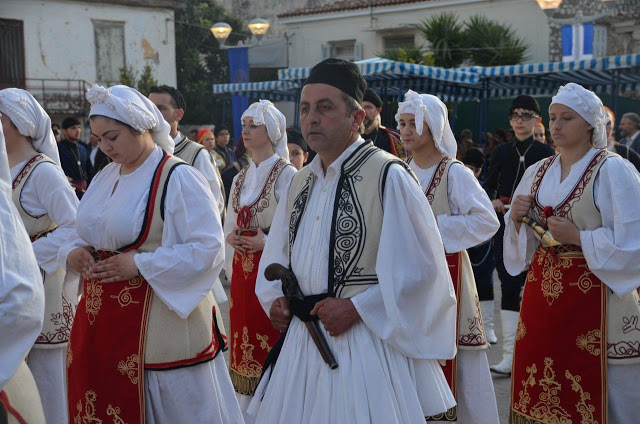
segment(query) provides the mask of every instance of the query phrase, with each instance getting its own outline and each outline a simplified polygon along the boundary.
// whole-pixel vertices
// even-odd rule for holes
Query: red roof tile
[[[284,13],[278,15],[278,18],[287,18],[289,17],[338,12],[361,9],[365,9],[371,7],[392,6],[396,5],[423,2],[432,0],[337,0],[337,1],[320,6],[303,8]]]

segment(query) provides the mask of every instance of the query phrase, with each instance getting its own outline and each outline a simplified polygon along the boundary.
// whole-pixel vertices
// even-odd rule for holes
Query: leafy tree
[[[448,68],[460,66],[466,58],[465,43],[465,33],[463,25],[459,23],[457,16],[453,13],[445,12],[441,14],[432,16],[424,20],[416,26],[423,34],[430,44],[430,51],[433,55],[435,66]]]
[[[137,73],[134,69],[130,64],[129,66],[120,67],[119,69],[120,75],[118,83],[124,85],[131,87],[135,87],[136,85]],[[111,83],[107,85],[112,85]]]
[[[209,29],[214,24],[221,21],[226,22],[234,29],[227,41],[227,45],[235,45],[241,39],[246,39],[250,34],[241,19],[230,14],[214,0],[188,0],[184,9],[177,10],[175,15],[176,35],[176,59],[178,88],[184,96],[187,105],[185,115],[181,122],[194,124],[207,122],[222,123],[222,111],[226,104],[228,120],[231,115],[230,96],[214,96],[212,90],[212,84],[229,82],[228,58],[227,51],[221,49]]]
[[[150,64],[146,64],[140,77],[137,83],[137,88],[143,95],[148,96],[151,90],[151,86],[157,85],[157,81],[153,75],[153,68]]]
[[[510,25],[504,24],[491,20],[484,16],[478,15],[474,15],[466,22],[465,37],[470,59],[475,65],[482,66],[490,66],[511,65],[520,63],[526,59],[525,53],[528,48],[528,44],[524,41]]]

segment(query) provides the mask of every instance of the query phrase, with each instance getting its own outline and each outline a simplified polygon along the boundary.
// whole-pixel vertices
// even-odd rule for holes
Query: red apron
[[[512,380],[510,422],[519,424],[592,423],[607,424],[606,286],[589,270],[581,250],[577,245],[548,249],[540,247],[533,258],[527,277],[516,335]]]

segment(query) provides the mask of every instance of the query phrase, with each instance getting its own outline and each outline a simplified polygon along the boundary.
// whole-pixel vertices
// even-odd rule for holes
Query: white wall
[[[176,86],[175,41],[173,10],[157,8],[131,7],[104,3],[61,0],[0,0],[0,18],[24,20],[24,39],[26,62],[26,78],[51,79],[81,79],[93,84],[96,80],[96,65],[94,32],[92,19],[125,22],[125,63],[132,66],[140,74],[146,63],[152,64],[157,82]],[[166,23],[166,18],[172,19]]]
[[[384,51],[384,37],[390,35],[395,31],[409,29],[411,24],[416,24],[431,15],[447,12],[456,12],[461,22],[476,14],[482,14],[492,19],[510,24],[530,45],[527,62],[548,62],[549,30],[546,16],[538,6],[536,0],[434,0],[395,6],[374,8],[372,16],[369,9],[361,9],[328,14],[299,16],[281,19],[279,23],[285,26],[290,38],[289,67],[311,66],[322,60],[322,44],[327,42],[354,39],[363,44],[363,58],[371,58]]]

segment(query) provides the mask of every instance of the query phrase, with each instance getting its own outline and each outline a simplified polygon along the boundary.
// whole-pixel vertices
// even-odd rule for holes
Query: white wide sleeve
[[[496,233],[500,226],[499,222],[490,200],[471,171],[463,165],[455,164],[449,168],[448,183],[449,205],[453,215],[437,215],[437,221],[446,253],[455,253],[478,245],[490,239]]]
[[[44,317],[44,288],[40,271],[28,237],[11,199],[0,189],[0,359],[0,390],[2,390],[26,356],[41,331]]]
[[[228,280],[231,281],[232,275],[232,267],[235,250],[226,240],[229,235],[237,225],[237,215],[233,209],[232,200],[232,194],[239,174],[237,174],[232,181],[230,194],[227,200],[227,207],[225,220],[223,228],[225,245],[225,257],[224,266],[225,274]]]
[[[510,209],[504,216],[505,225],[503,258],[505,267],[508,273],[515,276],[527,269],[540,243],[535,237],[533,231],[526,225],[521,225],[519,232],[516,229],[515,223],[510,219]],[[532,164],[525,172],[513,195],[513,199],[518,195],[525,195],[530,194],[536,168],[536,164]]]
[[[277,208],[272,223],[270,233],[265,245],[259,265],[257,278],[255,292],[267,316],[269,316],[269,310],[274,300],[283,296],[280,280],[268,281],[264,276],[264,271],[269,264],[278,263],[285,267],[289,268],[288,236],[289,232],[289,227],[287,221],[287,200],[289,189],[288,185],[281,194],[282,201],[278,202]]]
[[[580,236],[583,253],[590,270],[619,296],[624,297],[640,286],[640,176],[631,163],[621,158],[613,157],[607,159],[600,169],[595,182],[595,200],[602,217],[602,226],[592,231],[581,231]]]
[[[211,289],[220,272],[224,261],[223,236],[219,213],[208,185],[203,176],[190,166],[179,166],[172,172],[166,193],[163,235],[162,246],[152,252],[136,254],[134,258],[137,267],[162,301],[182,318],[186,318]]]
[[[33,244],[33,249],[40,267],[49,274],[60,268],[65,268],[68,252],[60,247],[76,237],[75,228],[77,209],[79,201],[67,180],[61,168],[51,163],[41,163],[34,171],[31,177],[27,182],[23,191],[23,197],[27,197],[25,191],[30,190],[29,197],[36,207],[30,210],[30,202],[23,202],[23,206],[28,213],[40,212],[48,214],[52,221],[56,223],[58,227],[46,236],[36,240]]]
[[[219,212],[221,214],[224,209],[224,196],[221,187],[221,183],[215,170],[212,163],[210,154],[204,149],[201,149],[198,153],[194,162],[194,167],[200,171],[207,181]]]
[[[433,213],[423,192],[410,175],[398,166],[392,165],[388,172],[383,201],[384,214],[376,268],[379,284],[353,297],[352,301],[366,326],[383,340],[391,344],[406,356],[418,359],[452,359],[456,352],[456,300],[443,246]]]

